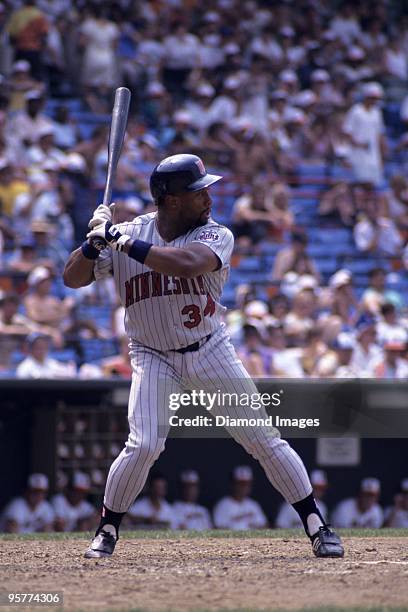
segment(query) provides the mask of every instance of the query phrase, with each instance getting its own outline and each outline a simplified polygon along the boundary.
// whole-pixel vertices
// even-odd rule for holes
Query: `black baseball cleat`
[[[341,540],[337,534],[329,528],[330,527],[326,525],[320,527],[318,532],[312,537],[312,549],[315,556],[321,558],[339,558],[344,556],[344,549],[342,545]]]
[[[94,538],[90,546],[86,552],[85,551],[84,557],[88,559],[93,558],[98,558],[107,557],[111,556],[114,551],[117,540],[112,534],[102,529]]]

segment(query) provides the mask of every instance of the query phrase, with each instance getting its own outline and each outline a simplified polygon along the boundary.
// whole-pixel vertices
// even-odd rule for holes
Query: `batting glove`
[[[124,245],[132,238],[128,235],[122,234],[116,225],[114,225],[109,221],[105,221],[105,222],[96,227],[89,232],[86,237],[91,244],[100,250],[106,247],[107,243],[112,249],[119,251],[123,251]]]
[[[91,230],[104,223],[107,221],[112,221],[112,212],[115,205],[113,202],[110,206],[108,206],[101,204],[94,210],[93,215],[91,219],[88,224],[88,226]]]

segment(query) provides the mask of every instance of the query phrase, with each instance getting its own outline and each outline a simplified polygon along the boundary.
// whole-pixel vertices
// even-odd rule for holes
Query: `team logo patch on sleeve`
[[[204,230],[198,235],[197,240],[205,242],[214,242],[219,241],[220,237],[219,233],[214,230],[210,229],[206,230]]]

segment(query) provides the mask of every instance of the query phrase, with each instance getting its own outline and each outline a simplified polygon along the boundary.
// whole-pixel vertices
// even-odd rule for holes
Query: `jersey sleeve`
[[[232,254],[234,243],[234,238],[232,232],[226,227],[218,225],[210,225],[199,228],[195,230],[192,238],[191,243],[199,243],[208,246],[217,256],[220,260],[223,267],[228,265]]]
[[[94,271],[95,280],[101,280],[111,276],[113,272],[113,266],[112,251],[110,246],[102,251],[97,259],[95,260]]]

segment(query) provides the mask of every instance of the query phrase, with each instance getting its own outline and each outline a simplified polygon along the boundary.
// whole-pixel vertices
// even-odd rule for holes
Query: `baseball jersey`
[[[173,508],[175,515],[177,528],[196,530],[202,530],[211,529],[212,525],[209,511],[204,507],[194,503],[179,501],[174,503]]]
[[[83,500],[75,506],[71,505],[67,499],[63,494],[58,494],[53,497],[51,502],[56,516],[64,521],[64,531],[72,531],[78,528],[78,521],[89,518],[94,514],[95,510],[91,504],[85,500]]]
[[[275,527],[280,528],[302,528],[303,524],[301,518],[293,507],[293,506],[287,503],[283,503],[281,506],[275,521]],[[322,516],[326,520],[327,518],[327,507],[324,502],[320,500],[316,500],[316,504]]]
[[[215,527],[220,528],[238,530],[267,527],[267,520],[265,515],[259,504],[254,499],[246,498],[240,501],[228,496],[220,500],[216,505],[213,513]]]
[[[365,512],[361,512],[358,507],[356,499],[347,499],[339,503],[333,513],[332,520],[334,527],[345,528],[359,527],[366,528],[380,528],[383,523],[383,512],[381,508],[378,504],[374,505]]]
[[[408,529],[408,510],[403,510],[405,509],[399,508],[395,509],[394,507],[388,507],[385,512],[385,518],[388,523],[387,527],[396,528],[403,528]],[[389,520],[392,514],[393,518],[390,522]]]
[[[154,518],[156,521],[161,522],[168,523],[171,528],[176,528],[176,517],[172,506],[165,500],[161,500],[159,509],[153,506],[151,500],[147,497],[143,497],[135,502],[128,510],[128,514],[131,516],[146,518]]]
[[[4,510],[1,522],[1,529],[5,529],[6,521],[15,521],[19,527],[19,533],[29,533],[42,531],[44,527],[53,523],[55,516],[51,505],[46,500],[42,501],[33,509],[30,507],[25,498],[16,498],[9,503]]]
[[[159,234],[156,221],[157,213],[153,212],[141,216],[130,222],[117,225],[118,229],[132,238],[142,240],[161,247],[183,247],[195,242],[206,245],[216,254],[221,263],[220,269],[188,279],[158,273],[122,253],[107,248],[102,251],[95,263],[94,274],[96,281],[113,274],[118,294],[125,309],[125,329],[132,343],[139,344],[161,351],[174,350],[188,346],[214,332],[221,325],[221,316],[225,309],[220,303],[221,294],[228,275],[234,240],[230,230],[210,219],[206,225],[195,228],[170,242],[166,242]]]

